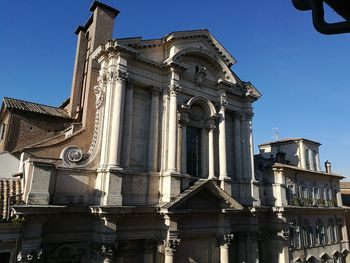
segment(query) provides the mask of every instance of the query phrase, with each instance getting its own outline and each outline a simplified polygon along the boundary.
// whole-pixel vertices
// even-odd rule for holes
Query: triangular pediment
[[[198,181],[192,186],[179,195],[175,200],[166,204],[162,206],[162,210],[167,210],[168,212],[172,212],[188,210],[195,211],[221,211],[225,209],[234,210],[240,210],[244,208],[227,193],[218,186],[216,181],[210,180],[202,180],[204,179]]]

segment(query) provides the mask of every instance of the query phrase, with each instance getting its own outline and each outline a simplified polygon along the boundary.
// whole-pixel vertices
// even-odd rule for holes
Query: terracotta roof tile
[[[68,114],[65,110],[55,107],[45,105],[26,101],[21,100],[12,98],[4,97],[3,102],[6,108],[11,109],[41,114],[57,117],[64,118],[70,118]]]
[[[20,179],[16,179],[0,178],[0,220],[6,220],[8,215],[8,200],[10,196],[16,196],[11,200],[13,203],[9,204],[12,205],[20,201],[21,200],[21,196],[17,196],[14,195],[19,195],[21,192],[21,181]]]

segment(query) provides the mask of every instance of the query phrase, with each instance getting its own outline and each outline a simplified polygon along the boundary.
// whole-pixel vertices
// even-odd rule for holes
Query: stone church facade
[[[47,132],[36,132],[46,137],[14,149],[10,154],[20,156],[19,171],[13,175],[20,181],[21,194],[17,193],[11,204],[11,197],[6,205],[12,207],[12,212],[7,214],[8,232],[0,230],[0,235],[6,236],[6,245],[0,243],[0,254],[8,253],[9,262],[134,262],[160,263],[187,262],[282,262],[347,262],[348,244],[346,225],[342,225],[343,235],[332,241],[332,251],[321,254],[320,249],[314,251],[307,247],[296,253],[294,247],[298,223],[293,221],[296,214],[336,213],[336,222],[342,221],[345,212],[340,200],[320,210],[316,206],[306,210],[298,205],[285,201],[285,184],[272,174],[280,164],[289,174],[292,166],[262,156],[256,157],[262,168],[255,176],[252,130],[253,104],[262,95],[250,82],[242,81],[230,68],[237,62],[208,30],[198,30],[173,32],[159,39],[146,40],[139,38],[112,39],[114,20],[119,11],[96,0],[89,10],[93,13],[86,24],[76,29],[78,39],[71,94],[70,98],[58,108],[36,105],[12,99],[12,104],[3,104],[1,111],[2,121],[8,129],[3,133],[10,138],[12,133],[7,118],[14,111],[24,123],[28,123],[27,115],[59,120],[53,121],[54,133],[47,138]],[[315,180],[333,180],[328,189],[337,196],[340,176],[316,171]],[[306,176],[310,176],[310,167],[301,167]],[[0,146],[4,149],[8,140],[3,140]],[[320,241],[319,245],[324,247],[329,245]],[[37,131],[39,126],[29,126]]]

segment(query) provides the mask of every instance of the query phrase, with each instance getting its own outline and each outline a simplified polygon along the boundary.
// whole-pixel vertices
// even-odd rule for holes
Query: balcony
[[[292,206],[311,207],[336,207],[338,206],[337,201],[336,199],[327,200],[323,199],[315,199],[317,200],[310,198],[301,198],[296,196],[288,200],[288,205]]]

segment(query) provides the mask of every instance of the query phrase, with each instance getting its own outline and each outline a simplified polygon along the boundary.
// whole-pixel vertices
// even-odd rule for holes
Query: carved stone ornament
[[[217,127],[217,123],[220,118],[220,116],[218,115],[214,115],[210,117],[206,120],[205,128],[206,127],[208,129],[215,129]]]
[[[177,247],[178,247],[180,243],[180,239],[176,238],[172,238],[170,239],[164,240],[164,244],[165,248],[170,250],[175,251]]]
[[[98,242],[94,242],[91,244],[91,248],[95,250],[97,252],[102,256],[106,257],[110,257],[114,255],[115,252],[117,247],[118,247],[118,243],[106,243]]]
[[[227,245],[231,244],[232,240],[233,242],[234,234],[223,234],[225,235],[221,235],[218,237],[218,241],[219,245]]]
[[[17,256],[17,262],[33,262],[37,260],[40,260],[42,256],[42,249],[36,249],[38,250],[23,251],[19,251],[19,252]]]
[[[179,123],[182,125],[186,125],[188,124],[190,119],[189,116],[189,109],[187,105],[181,105],[179,109]]]
[[[127,68],[123,66],[119,65],[118,67],[114,65],[110,65],[112,66],[109,66],[107,76],[107,82],[112,84],[118,81],[124,81],[127,79],[128,75]]]
[[[98,80],[97,78],[100,87],[104,87],[107,83],[107,74],[106,70],[100,70]]]
[[[198,87],[201,87],[207,75],[206,71],[208,70],[204,67],[201,67],[196,74],[196,83]]]
[[[244,115],[246,120],[252,120],[252,119],[254,115],[255,114],[251,111],[247,111],[249,112],[245,112]]]
[[[177,80],[173,80],[169,87],[169,95],[171,96],[175,96],[181,91],[181,87]]]
[[[228,102],[226,94],[221,94],[219,102],[219,106],[222,108],[226,108],[228,106]]]
[[[103,107],[104,101],[104,87],[100,86],[94,86],[94,93],[96,97],[95,104],[96,108],[95,117],[94,129],[90,145],[87,154],[83,154],[82,150],[77,146],[69,146],[63,149],[61,153],[61,158],[65,165],[71,166],[84,164],[94,151],[96,147],[97,143],[100,121],[101,112]]]
[[[126,68],[121,68],[121,66],[118,70],[118,80],[123,81],[125,81],[128,77],[129,73],[127,72]]]
[[[104,93],[102,88],[100,87],[102,86],[95,86],[94,89],[94,93],[96,97],[95,103],[96,107],[96,109],[99,109],[103,103],[104,97]]]
[[[77,146],[67,146],[61,153],[61,159],[67,164],[74,164],[80,162],[83,158],[83,154],[81,149]]]
[[[115,250],[115,245],[113,244],[102,244],[100,250],[100,254],[106,256],[112,256],[114,254]]]

